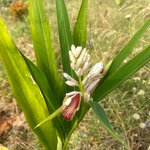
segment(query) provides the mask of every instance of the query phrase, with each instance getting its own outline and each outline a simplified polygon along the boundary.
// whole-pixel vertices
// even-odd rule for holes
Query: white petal
[[[84,48],[81,53],[79,57],[82,61],[83,60],[84,56],[86,53],[86,48]]]
[[[63,105],[67,106],[71,103],[72,97],[68,97],[70,98],[67,98],[63,104]]]
[[[84,90],[85,90],[90,86],[92,81],[91,78],[89,78],[87,77],[88,80],[84,83],[83,88],[84,86]]]
[[[65,83],[70,86],[78,86],[78,83],[76,82],[70,81],[66,81]]]
[[[86,71],[89,67],[90,66],[89,62],[86,62],[83,67],[83,71]]]
[[[91,58],[90,54],[88,54],[87,59],[88,63],[90,60],[90,56]]]
[[[76,65],[75,67],[75,63],[72,62],[70,65],[73,70],[75,70]]]
[[[75,49],[74,53],[73,53],[76,58],[78,57],[81,52],[82,48],[83,47],[79,46]]]
[[[88,58],[88,53],[86,52],[82,59],[83,62],[87,62]]]
[[[78,70],[82,65],[82,59],[79,57],[77,60],[76,66],[75,69]]]
[[[98,80],[93,81],[90,85],[86,90],[88,93],[92,93],[95,88],[97,84],[100,80],[101,79],[96,79]]]
[[[66,96],[72,96],[73,94],[73,96],[77,94],[80,94],[82,97],[82,93],[78,91],[72,91],[74,92],[66,93]]]
[[[90,94],[86,92],[84,94],[84,101],[87,102],[90,100]]]
[[[100,62],[98,63],[93,66],[88,74],[88,76],[92,78],[95,77],[100,74],[100,73],[103,69],[103,63]]]
[[[64,77],[68,80],[73,82],[78,83],[76,80],[66,73],[63,73]]]
[[[72,77],[66,73],[63,73],[64,77],[68,80],[72,80]]]
[[[82,84],[84,87],[87,82],[89,78],[87,77],[85,77],[82,82]]]
[[[71,45],[71,50],[74,56],[75,49],[76,49],[74,45]]]
[[[75,63],[76,61],[76,60],[73,55],[71,51],[69,51],[69,55],[71,62]]]
[[[75,72],[78,77],[79,77],[83,75],[83,72],[81,68],[80,68],[76,71]]]

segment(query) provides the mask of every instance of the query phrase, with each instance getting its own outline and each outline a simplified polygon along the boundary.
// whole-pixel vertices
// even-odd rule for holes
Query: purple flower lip
[[[64,99],[62,106],[63,106],[62,111],[62,115],[65,120],[70,121],[72,120],[77,110],[78,111],[80,107],[81,98],[81,94],[82,96],[81,92],[73,91],[74,92],[67,93],[65,98]]]

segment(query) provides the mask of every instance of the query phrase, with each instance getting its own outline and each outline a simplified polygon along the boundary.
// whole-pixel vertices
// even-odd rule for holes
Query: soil
[[[0,101],[0,144],[4,145],[6,147],[11,150],[22,150],[27,148],[24,149],[24,145],[26,144],[29,139],[28,134],[29,136],[29,132],[31,132],[25,120],[24,116],[22,112],[17,105],[16,101],[13,97],[9,102],[5,101]]]

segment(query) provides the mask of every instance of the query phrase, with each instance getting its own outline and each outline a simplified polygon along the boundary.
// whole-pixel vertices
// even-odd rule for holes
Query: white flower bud
[[[88,57],[88,53],[86,52],[82,59],[83,62],[87,62]]]
[[[79,77],[83,75],[83,72],[81,68],[80,68],[76,71],[75,72],[78,77]]]
[[[76,80],[75,82],[73,81],[66,81],[65,83],[70,86],[79,86]]]
[[[79,57],[79,58],[83,60],[84,56],[86,53],[86,48],[84,48],[81,53]]]
[[[84,73],[87,69],[89,69],[90,64],[88,63],[90,62],[86,62],[83,67],[83,69]]]
[[[87,102],[90,100],[90,94],[86,92],[84,92],[84,101]]]
[[[81,69],[82,63],[83,62],[81,58],[79,57],[77,61],[75,69],[78,70],[80,67]]]
[[[70,65],[73,70],[75,70],[76,65],[74,65],[76,64],[72,62]]]
[[[82,93],[77,91],[72,91],[74,92],[66,93],[66,96],[72,96],[70,95],[80,94],[82,97]]]
[[[69,51],[69,54],[71,62],[76,63],[76,60],[73,55],[71,51]]]
[[[84,87],[87,82],[89,78],[87,77],[86,76],[82,82],[82,84]]]
[[[64,77],[68,80],[72,80],[73,79],[74,80],[71,76],[66,73],[63,73]]]
[[[88,54],[87,59],[88,63],[89,62],[91,57],[90,54]]]
[[[76,58],[80,55],[82,48],[81,46],[78,46],[73,53],[73,54],[75,57]]]
[[[100,62],[98,63],[93,66],[88,74],[88,77],[93,78],[97,76],[102,72],[103,68],[103,63]]]
[[[98,80],[94,80],[89,86],[89,88],[88,86],[86,90],[88,93],[92,93],[95,88],[97,84],[100,80],[101,79],[96,79]]]
[[[76,49],[74,45],[71,45],[71,49],[73,56],[74,54]]]
[[[67,79],[66,84],[70,86],[78,86],[78,82],[69,75],[67,73],[63,73],[64,77]]]

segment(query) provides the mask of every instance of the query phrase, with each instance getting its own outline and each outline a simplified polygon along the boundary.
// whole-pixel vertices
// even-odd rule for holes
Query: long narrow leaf
[[[98,118],[100,122],[100,123],[113,137],[120,142],[127,148],[127,146],[123,140],[119,137],[112,127],[106,114],[104,110],[97,102],[91,101],[89,103],[94,112]]]
[[[99,87],[95,92],[93,95],[93,97],[95,101],[99,101],[100,100],[114,89],[119,85],[125,81],[127,79],[139,69],[145,64],[149,61],[150,61],[150,46],[149,46],[132,59],[118,70],[102,83]]]
[[[50,114],[54,112],[56,108],[57,108],[62,104],[57,102],[59,101],[56,100],[56,98],[53,93],[50,86],[49,85],[47,80],[44,74],[29,60],[26,56],[21,53],[21,54],[26,62],[28,66],[28,67],[30,70],[32,77],[33,75],[33,80],[35,80],[35,81],[38,85],[41,90],[42,93],[46,101]]]
[[[71,75],[70,61],[69,57],[69,53],[68,53],[71,48],[72,42],[73,44],[72,39],[72,37],[70,27],[69,18],[68,20],[68,15],[65,4],[64,0],[56,0],[56,4],[57,18],[58,27],[59,35],[60,45],[61,51],[62,63],[63,67],[63,71]]]
[[[58,103],[58,102],[53,94],[51,89],[46,78],[42,72],[26,57],[21,53],[26,62],[28,66],[28,68],[29,68],[34,80],[35,80],[41,90],[42,93],[44,97],[50,114],[54,113],[56,109],[62,105],[62,102]],[[57,128],[57,130],[60,136],[64,138],[66,135],[64,134],[66,133],[61,131],[65,131],[65,126],[64,121],[59,117],[55,117],[57,118],[53,120],[54,123]]]
[[[59,97],[59,92],[60,82],[58,72],[56,65],[54,51],[52,47],[52,45],[50,33],[50,28],[45,15],[43,3],[43,0],[29,0],[29,14],[31,31],[34,48],[36,55],[37,61],[37,65],[40,69],[45,75],[51,87],[53,92],[58,99]]]
[[[60,114],[60,113],[62,110],[62,106],[59,108],[53,113],[41,122],[34,128],[37,128],[47,122],[50,121]]]
[[[62,64],[63,68],[63,72],[67,73],[73,77],[76,78],[76,77],[75,73],[71,70],[70,64],[69,51],[71,48],[71,44],[72,46],[73,42],[70,26],[68,15],[65,4],[64,0],[56,0],[56,5],[57,17],[58,29],[59,33],[59,37],[61,53]],[[67,92],[72,91],[72,90],[76,88],[75,87],[73,88],[69,86],[65,85],[67,91]],[[63,84],[62,86],[64,87],[65,82],[61,83]],[[63,81],[64,81],[65,80],[61,80]],[[64,91],[63,89],[62,91]]]
[[[120,66],[124,60],[131,52],[134,47],[143,34],[150,25],[150,20],[149,18],[145,24],[144,22],[144,24],[131,39],[123,48],[114,59],[111,67],[107,75],[107,77],[116,71]]]
[[[57,138],[55,130],[51,130],[52,128],[54,129],[53,123],[49,122],[49,124],[45,124],[41,127],[35,130],[34,129],[35,126],[40,122],[46,118],[49,114],[45,101],[38,86],[33,80],[26,64],[12,40],[6,29],[4,22],[0,19],[0,34],[1,32],[0,39],[0,58],[2,62],[8,77],[13,93],[19,105],[23,111],[27,121],[29,124],[32,130],[34,131],[45,148],[51,150],[56,149],[57,143]],[[52,143],[49,142],[49,139],[55,141]]]
[[[75,46],[79,46],[86,47],[86,43],[87,31],[87,16],[88,4],[88,0],[82,0],[82,4],[80,8],[79,15],[78,13],[77,21],[76,21],[73,33],[73,37],[74,43]]]

